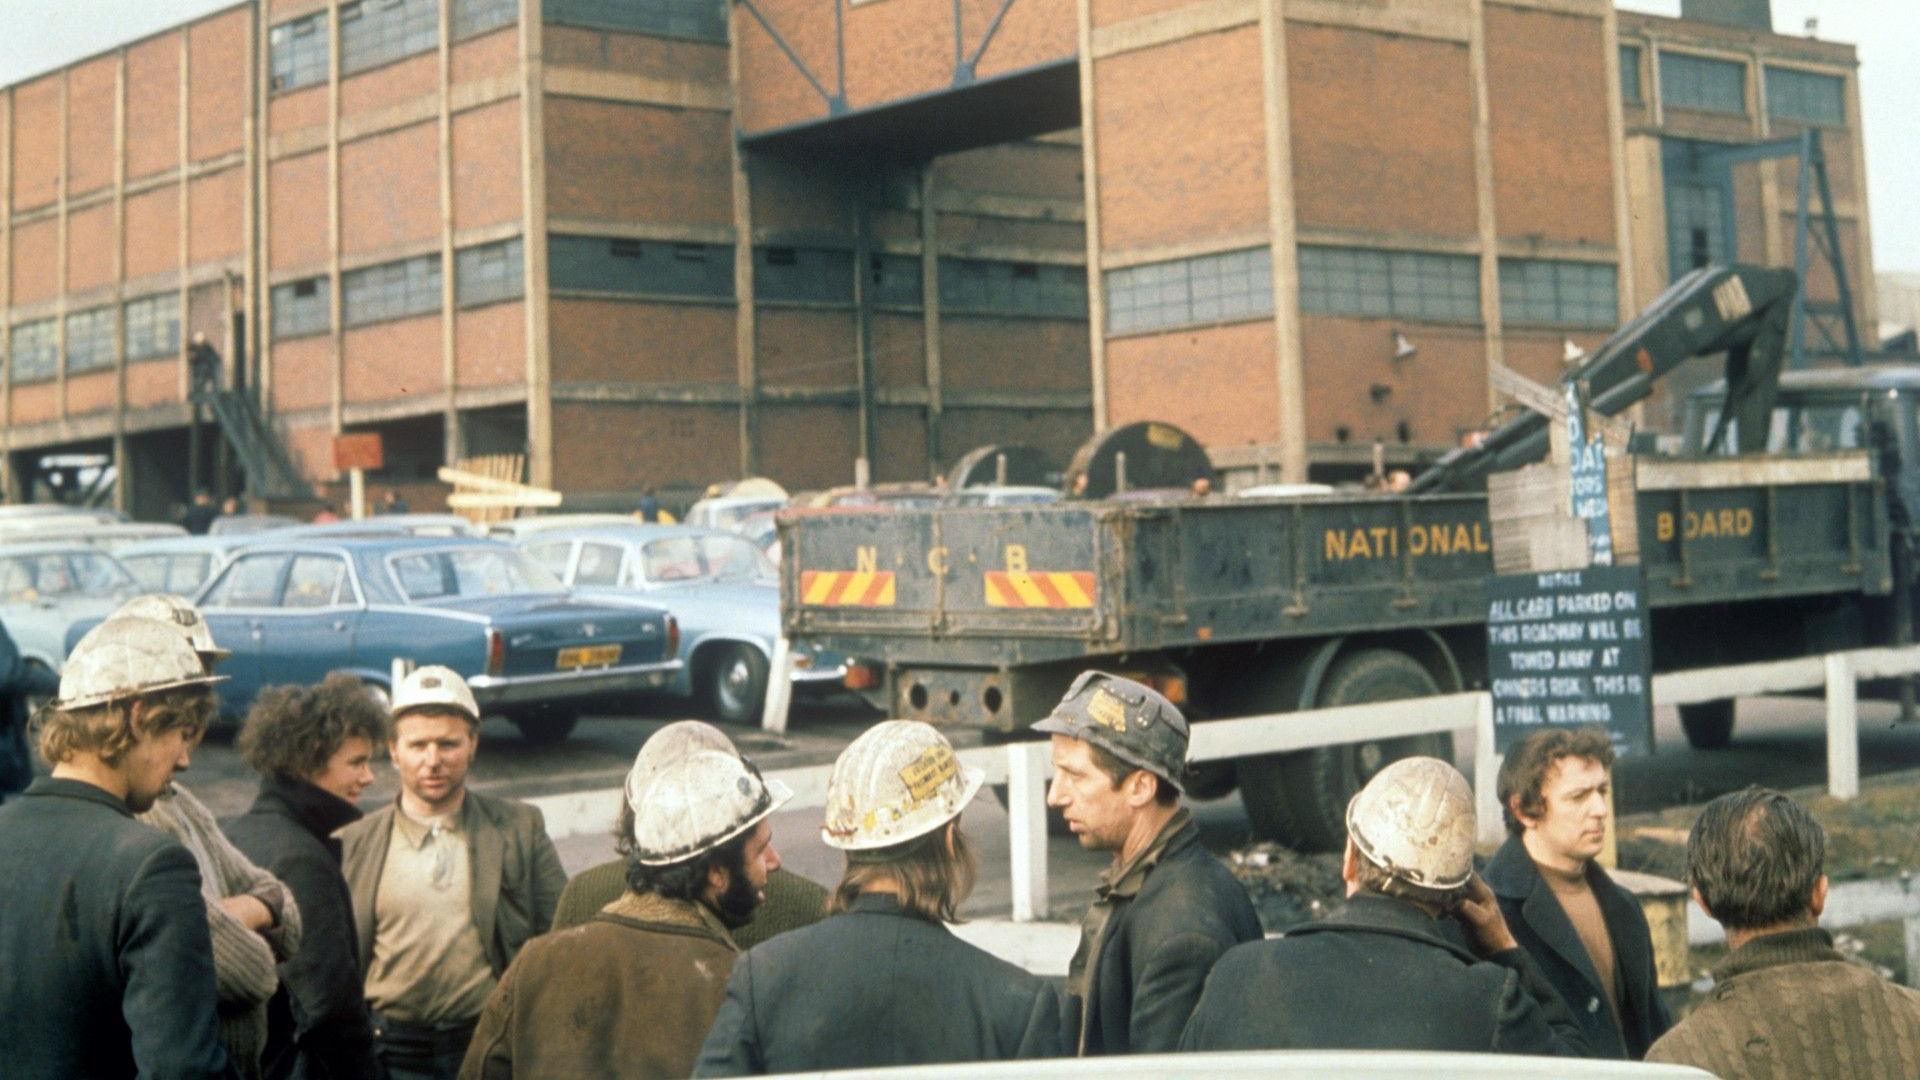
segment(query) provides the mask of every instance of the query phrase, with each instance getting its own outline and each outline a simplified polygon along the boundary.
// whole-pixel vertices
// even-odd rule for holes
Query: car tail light
[[[677,656],[680,644],[681,632],[677,619],[669,613],[665,618],[666,626],[666,641],[665,658],[670,659]]]
[[[506,657],[506,642],[500,629],[490,628],[487,632],[487,674],[497,676],[504,672]]]
[[[880,684],[879,672],[871,666],[861,663],[850,663],[847,668],[843,680],[843,685],[850,690],[861,691],[875,688]]]

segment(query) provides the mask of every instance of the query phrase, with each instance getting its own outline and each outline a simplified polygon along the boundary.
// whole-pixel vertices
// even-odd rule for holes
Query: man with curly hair
[[[355,803],[373,779],[370,759],[387,734],[385,713],[356,678],[337,672],[318,685],[268,688],[255,701],[237,741],[243,757],[262,776],[260,792],[251,808],[228,828],[237,847],[292,888],[307,928],[297,952],[280,968],[291,1011],[270,1015],[266,1064],[267,1074],[318,1077],[378,1077],[385,1073],[378,1059],[355,944],[357,938],[351,899],[341,868],[341,843],[331,834],[363,816]]]

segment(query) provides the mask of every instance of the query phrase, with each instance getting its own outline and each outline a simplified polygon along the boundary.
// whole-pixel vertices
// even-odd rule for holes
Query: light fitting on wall
[[[1563,343],[1563,362],[1570,365],[1582,360],[1587,356],[1587,352],[1570,338],[1564,338]]]
[[[1412,358],[1417,352],[1416,346],[1409,340],[1403,332],[1396,328],[1392,332],[1394,350],[1392,356],[1393,360],[1406,360]]]
[[[1369,388],[1369,397],[1376,404],[1383,402],[1393,393],[1392,386],[1380,383],[1372,383]]]

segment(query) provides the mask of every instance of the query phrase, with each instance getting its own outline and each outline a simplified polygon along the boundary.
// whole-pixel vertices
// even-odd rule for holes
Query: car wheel
[[[576,713],[557,711],[544,711],[516,716],[511,720],[520,731],[525,742],[536,747],[552,746],[563,742],[577,725],[580,717]]]
[[[765,656],[750,646],[733,644],[705,658],[700,670],[703,680],[702,691],[707,705],[713,717],[725,723],[750,725],[758,723],[765,702],[769,678],[769,665]]]

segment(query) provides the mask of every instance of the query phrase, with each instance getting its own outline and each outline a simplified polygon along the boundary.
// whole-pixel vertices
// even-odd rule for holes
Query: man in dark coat
[[[189,757],[213,712],[212,683],[196,653],[173,627],[153,620],[125,618],[74,651],[39,743],[54,772],[0,809],[0,1070],[10,1077],[211,1077],[232,1075],[220,1038],[212,944],[194,856],[179,841],[132,818],[153,805]]]
[[[1509,837],[1483,871],[1515,936],[1581,1025],[1594,1057],[1639,1059],[1673,1021],[1658,990],[1650,930],[1636,898],[1613,882],[1596,861],[1604,842],[1610,795],[1609,771],[1614,754],[1606,731],[1551,729],[1536,733],[1513,748],[1502,764],[1497,788]]]
[[[823,840],[847,853],[847,868],[824,921],[778,935],[737,959],[694,1075],[732,1076],[1047,1057],[1060,1053],[1058,996],[1046,982],[958,938],[946,927],[974,881],[975,864],[956,820],[984,780],[978,769],[962,768],[945,738],[924,722],[893,720],[874,726],[841,753],[829,780]]]
[[[51,696],[57,689],[57,680],[42,666],[26,663],[4,625],[0,625],[0,804],[28,787],[32,780],[32,763],[26,735],[31,713],[29,701],[35,695]]]
[[[1350,804],[1343,869],[1348,902],[1327,919],[1293,928],[1277,940],[1253,942],[1231,949],[1216,965],[1181,1042],[1181,1050],[1324,1049],[1434,1050],[1562,1055],[1584,1050],[1574,1021],[1514,941],[1488,888],[1471,873],[1474,817],[1471,789],[1455,768],[1436,759],[1417,757],[1397,761],[1378,773]],[[1452,943],[1440,920],[1451,916],[1464,928],[1471,949]]]
[[[1070,997],[1067,1036],[1070,1050],[1083,1055],[1169,1052],[1176,1046],[1214,962],[1232,946],[1261,937],[1261,927],[1243,886],[1200,844],[1197,826],[1179,802],[1188,746],[1188,723],[1168,699],[1138,682],[1091,671],[1080,676],[1050,716],[1032,727],[1051,736],[1054,774],[1047,802],[1060,810],[1084,848],[1113,852],[1113,860],[1083,921],[1081,940],[1071,963],[1067,986]]]
[[[373,777],[370,764],[374,748],[384,740],[385,716],[357,678],[337,673],[315,687],[272,687],[258,697],[236,742],[244,758],[263,776],[260,792],[251,808],[227,829],[237,848],[292,889],[306,928],[297,952],[279,967],[284,996],[270,1009],[265,1074],[311,1078],[376,1078],[385,1074],[377,1055],[355,947],[357,939],[350,895],[341,870],[341,843],[331,834],[362,817],[355,803]]]

